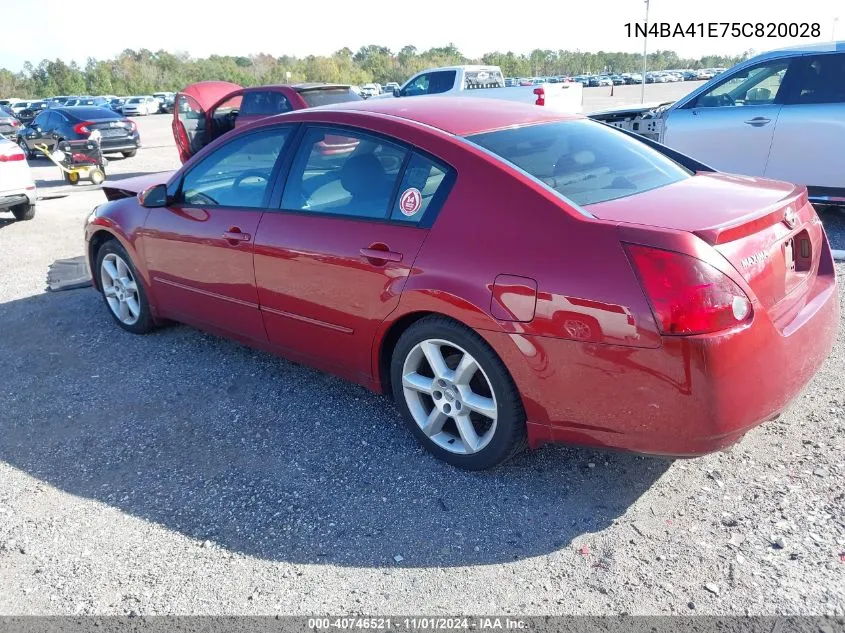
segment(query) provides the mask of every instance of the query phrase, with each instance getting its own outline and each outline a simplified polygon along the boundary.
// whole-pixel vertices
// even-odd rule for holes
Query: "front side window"
[[[531,125],[472,135],[468,139],[519,168],[578,205],[587,205],[630,196],[671,184],[691,176],[691,172],[638,140],[608,126],[588,120],[570,120]]]
[[[702,108],[707,107],[730,107],[752,105],[766,105],[774,103],[789,66],[789,60],[775,60],[757,66],[736,72],[724,81],[694,100],[692,107]]]
[[[184,177],[181,187],[181,201],[187,206],[227,206],[257,208],[265,206],[273,169],[288,136],[286,128],[272,128],[241,136],[220,147],[188,172]]]
[[[321,127],[309,129],[303,138],[289,174],[282,200],[282,208],[289,210],[330,213],[358,217],[385,219],[388,215],[399,175],[406,155],[405,150],[381,138],[362,133]]]
[[[402,90],[403,96],[415,96],[427,94],[437,94],[449,91],[454,85],[456,75],[456,71],[438,71],[421,75],[416,78]]]
[[[288,100],[282,93],[275,91],[256,91],[244,93],[241,104],[239,114],[246,116],[270,116],[290,111],[292,108]]]
[[[845,53],[800,57],[792,63],[796,66],[796,85],[787,103],[794,104],[812,104],[845,103]]]

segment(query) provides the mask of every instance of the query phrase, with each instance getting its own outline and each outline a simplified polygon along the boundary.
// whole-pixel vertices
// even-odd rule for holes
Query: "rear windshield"
[[[578,205],[587,205],[629,196],[668,185],[691,176],[691,172],[653,149],[615,129],[592,121],[579,119],[574,120],[532,125],[473,135],[468,139],[515,165]]]
[[[301,97],[305,100],[309,107],[314,107],[339,103],[363,100],[362,97],[349,88],[334,88],[330,89],[323,89],[305,90],[300,92]]]
[[[62,111],[75,118],[88,120],[105,119],[118,119],[122,118],[121,116],[108,109],[99,107],[89,107],[82,106],[78,107],[68,107]]]

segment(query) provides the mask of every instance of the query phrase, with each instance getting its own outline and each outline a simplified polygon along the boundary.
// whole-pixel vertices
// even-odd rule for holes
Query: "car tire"
[[[95,260],[95,273],[102,297],[110,315],[121,328],[135,334],[145,334],[151,332],[155,327],[149,304],[141,278],[130,258],[121,244],[114,238],[103,244],[97,252]]]
[[[35,204],[23,203],[12,208],[11,211],[16,219],[19,221],[25,221],[32,220],[35,216],[36,209]]]
[[[28,146],[22,136],[17,139],[17,144],[22,151],[23,151],[25,156],[27,160],[33,159],[35,155],[31,149]]]
[[[129,151],[121,152],[121,153],[124,158],[130,158],[134,157],[137,153],[137,150],[133,150]]]
[[[468,470],[484,470],[500,465],[524,449],[527,443],[525,415],[520,395],[505,365],[485,340],[471,329],[447,317],[431,316],[416,321],[399,338],[392,353],[390,376],[394,399],[407,424],[420,443],[436,457],[454,466]]]

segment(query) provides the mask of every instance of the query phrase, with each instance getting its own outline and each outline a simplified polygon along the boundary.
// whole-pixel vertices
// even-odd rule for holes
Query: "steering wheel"
[[[719,102],[720,100],[719,106],[732,106],[737,105],[735,101],[729,93],[723,93],[718,96]]]
[[[183,196],[184,202],[190,206],[217,206],[218,202],[204,193],[199,191],[187,191]]]
[[[233,184],[233,188],[239,188],[243,182],[245,180],[249,178],[259,178],[266,182],[269,180],[269,176],[265,171],[257,169],[251,169],[253,170],[248,170],[242,173],[236,177]]]

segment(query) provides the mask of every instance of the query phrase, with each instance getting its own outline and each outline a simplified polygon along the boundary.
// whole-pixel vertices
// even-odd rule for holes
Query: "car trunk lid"
[[[825,243],[823,228],[815,211],[808,201],[806,188],[782,182],[716,173],[700,173],[693,177],[632,196],[586,206],[587,210],[600,219],[686,231],[694,234],[712,246],[729,261],[753,291],[762,306],[776,322],[799,305],[817,272],[820,255]]]
[[[88,121],[85,126],[91,131],[98,130],[103,138],[125,137],[130,135],[134,126],[129,120],[113,119],[94,119]]]
[[[110,201],[134,196],[151,186],[158,184],[166,184],[174,172],[172,171],[161,172],[116,180],[107,180],[103,183],[102,188],[106,198]]]

